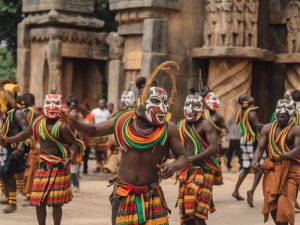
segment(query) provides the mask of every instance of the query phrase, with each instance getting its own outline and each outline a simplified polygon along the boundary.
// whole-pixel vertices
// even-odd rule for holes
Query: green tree
[[[19,22],[21,22],[22,18],[21,0],[0,0],[0,41],[4,40],[5,42],[6,40],[8,50],[12,52],[13,57],[15,63],[16,61],[17,39],[17,27]]]
[[[15,80],[16,76],[16,69],[14,61],[14,58],[12,54],[8,49],[4,47],[0,47],[0,80],[4,80],[9,79]]]

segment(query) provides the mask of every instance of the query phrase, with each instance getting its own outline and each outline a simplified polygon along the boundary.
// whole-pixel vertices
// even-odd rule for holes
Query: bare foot
[[[248,205],[252,208],[254,207],[253,202],[253,192],[251,191],[247,191],[247,201]]]
[[[9,204],[4,208],[3,208],[2,212],[6,214],[7,213],[11,213],[17,210],[17,206],[14,204]]]
[[[240,196],[239,192],[233,192],[232,195],[236,200],[241,201],[246,200],[241,196]]]

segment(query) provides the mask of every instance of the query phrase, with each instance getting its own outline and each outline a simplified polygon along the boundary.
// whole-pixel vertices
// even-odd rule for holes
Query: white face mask
[[[129,90],[130,91],[124,91],[121,96],[121,102],[124,103],[125,106],[127,107],[131,107],[133,104],[135,100],[135,96],[133,91]]]
[[[58,114],[59,112],[62,108],[61,99],[61,95],[53,94],[47,94],[44,101],[44,114],[47,118],[51,119],[55,119],[58,118]]]
[[[218,97],[219,96],[212,92],[209,92],[205,98],[205,102],[207,107],[211,110],[216,111],[219,109],[220,101]]]
[[[285,114],[291,116],[295,113],[295,102],[292,100],[287,100],[290,102],[282,102],[285,100],[279,100],[277,104],[275,112],[277,114],[275,115],[280,114]]]
[[[151,87],[149,90],[149,96],[146,102],[145,103],[144,117],[151,123],[155,125],[162,125],[165,123],[165,119],[169,109],[168,100],[167,94],[165,90],[159,87]]]
[[[201,96],[199,95],[188,95],[186,98],[184,108],[184,113],[185,119],[189,122],[195,122],[199,120],[200,119],[203,112],[203,100]]]

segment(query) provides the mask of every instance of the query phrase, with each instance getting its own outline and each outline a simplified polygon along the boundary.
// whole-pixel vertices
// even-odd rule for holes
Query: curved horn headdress
[[[141,105],[144,106],[146,101],[148,97],[148,93],[152,83],[154,79],[159,73],[161,71],[165,73],[167,75],[172,79],[172,89],[171,96],[169,100],[169,112],[171,111],[175,102],[177,94],[176,81],[174,74],[175,71],[179,71],[180,69],[179,65],[173,61],[166,61],[161,64],[153,71],[151,75],[148,79],[143,90],[143,92],[141,98]],[[170,68],[173,67],[173,70]]]

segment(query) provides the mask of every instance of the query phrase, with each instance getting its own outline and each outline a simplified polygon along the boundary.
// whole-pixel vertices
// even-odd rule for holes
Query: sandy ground
[[[108,183],[107,181],[110,175],[103,174],[86,176],[81,179],[81,192],[74,195],[73,201],[63,207],[64,212],[62,225],[110,225],[111,210],[108,198],[112,190],[112,187],[107,187]],[[208,225],[263,225],[263,217],[260,212],[263,199],[260,185],[255,195],[255,208],[249,208],[245,201],[239,202],[232,198],[231,195],[233,189],[238,175],[237,173],[224,173],[224,179],[225,185],[214,187],[214,197],[217,211],[209,216]],[[32,207],[23,208],[21,205],[22,197],[18,196],[18,210],[12,214],[0,214],[0,225],[37,225],[35,214],[35,209]],[[162,186],[166,196],[168,204],[172,211],[170,218],[170,225],[180,224],[178,211],[175,207],[178,189],[177,185],[174,185],[174,179],[170,179],[162,182]],[[249,175],[241,189],[241,193],[244,197],[251,184],[254,175]],[[51,216],[51,210],[49,207],[48,212],[47,224],[53,224]],[[296,224],[300,224],[300,214],[296,214]],[[264,225],[274,224],[270,221]]]

